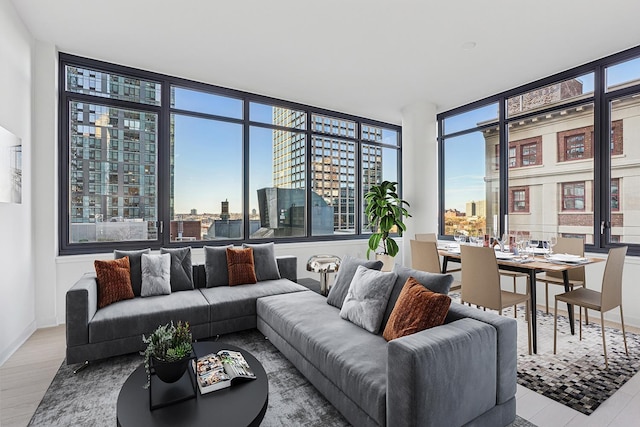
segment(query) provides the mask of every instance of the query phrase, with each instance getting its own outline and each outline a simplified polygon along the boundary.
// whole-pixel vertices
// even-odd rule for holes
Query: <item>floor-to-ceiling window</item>
[[[267,240],[294,241],[320,239],[360,238],[370,232],[363,216],[363,195],[371,186],[385,180],[398,181],[401,174],[401,130],[399,126],[359,117],[88,59],[60,54],[60,254],[110,251],[116,248],[139,248],[189,244],[196,247],[208,244]]]
[[[633,153],[640,140],[640,48],[636,48],[448,112],[438,114],[441,164],[440,200],[440,235],[451,235],[459,229],[470,236],[484,220],[488,231],[494,226],[499,234],[518,231],[538,239],[544,239],[551,234],[583,238],[591,249],[605,248],[616,243],[640,244],[640,231],[636,218],[640,204],[637,179],[640,175],[640,156]],[[484,201],[486,207],[484,219],[474,209],[480,194],[485,194]],[[468,116],[464,126],[451,127],[450,123]],[[472,158],[479,159],[485,169],[473,168]],[[478,112],[490,111],[491,118]]]

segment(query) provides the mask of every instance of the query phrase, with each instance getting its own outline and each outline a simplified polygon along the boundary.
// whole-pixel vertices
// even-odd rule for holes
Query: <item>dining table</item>
[[[582,267],[589,264],[605,261],[603,258],[587,257],[580,258],[579,262],[573,261],[551,261],[545,257],[541,251],[535,251],[526,258],[496,251],[497,254],[496,259],[500,269],[527,274],[529,278],[530,288],[532,346],[533,354],[537,353],[536,292],[536,275],[542,271],[561,272],[563,279],[565,292],[571,291],[570,286],[568,272],[572,269]],[[442,268],[443,273],[447,272],[448,262],[454,262],[461,263],[461,256],[458,244],[448,246],[438,246],[439,255],[443,257]],[[567,305],[571,335],[575,334],[573,305]]]

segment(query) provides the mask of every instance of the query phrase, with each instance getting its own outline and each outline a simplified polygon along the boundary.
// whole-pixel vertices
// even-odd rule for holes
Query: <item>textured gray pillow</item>
[[[432,273],[416,270],[395,264],[393,271],[397,274],[397,278],[392,290],[382,323],[382,328],[384,329],[399,296],[401,291],[409,277],[413,277],[421,284],[430,290],[434,292],[447,295],[449,291],[454,279],[451,274],[442,274]]]
[[[141,296],[145,297],[157,295],[167,295],[171,293],[170,275],[171,267],[171,255],[167,253],[158,255],[144,254],[141,257],[142,284],[141,285]]]
[[[130,275],[133,292],[135,296],[140,296],[141,294],[142,273],[141,270],[141,256],[144,254],[149,254],[151,249],[145,249],[143,250],[134,250],[130,251],[116,250],[114,252],[114,258],[117,259],[127,256],[129,257],[130,271]]]
[[[254,264],[257,281],[272,280],[279,279],[281,278],[276,260],[274,242],[262,244],[243,244],[244,248],[253,248]]]
[[[227,264],[226,249],[234,247],[231,245],[227,245],[225,246],[218,246],[214,247],[210,246],[204,246],[205,260],[205,265],[206,287],[208,288],[220,286],[228,286],[229,284],[228,268]]]
[[[342,260],[333,285],[330,289],[327,299],[327,303],[338,308],[342,308],[346,296],[353,278],[358,266],[363,266],[370,269],[376,270],[380,270],[384,264],[381,261],[369,260],[354,258],[347,255]]]
[[[372,333],[378,333],[392,288],[397,277],[396,273],[392,272],[381,272],[376,270],[372,270],[362,266],[358,266],[352,281],[340,312],[340,317],[346,319]]]
[[[160,252],[163,254],[167,253],[171,255],[171,291],[173,292],[194,289],[192,264],[191,257],[191,247],[173,249],[161,248]]]

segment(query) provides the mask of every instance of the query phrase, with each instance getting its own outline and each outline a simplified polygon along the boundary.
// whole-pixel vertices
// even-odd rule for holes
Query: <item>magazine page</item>
[[[231,385],[231,378],[225,371],[221,357],[214,353],[198,358],[194,363],[194,370],[196,374],[198,386],[202,394],[228,387]]]
[[[241,353],[239,352],[227,350],[223,350],[216,353],[221,359],[225,371],[232,379],[236,378],[255,379],[256,377],[251,368]]]

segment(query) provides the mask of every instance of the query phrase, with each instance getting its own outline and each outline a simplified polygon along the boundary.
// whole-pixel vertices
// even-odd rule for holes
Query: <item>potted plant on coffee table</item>
[[[148,337],[142,336],[143,342],[148,345],[144,351],[144,362],[148,380],[145,388],[149,388],[151,373],[151,367],[152,365],[158,378],[165,382],[170,383],[174,382],[181,378],[188,366],[192,350],[192,335],[189,328],[189,323],[179,321],[176,326],[172,323],[160,326]]]
[[[383,270],[390,270],[393,265],[393,259],[399,251],[398,245],[390,234],[397,231],[399,237],[406,230],[406,226],[402,221],[403,217],[410,217],[410,215],[404,206],[410,207],[409,203],[399,197],[396,190],[397,182],[383,181],[381,184],[372,186],[364,197],[366,205],[365,210],[365,214],[369,222],[369,227],[373,232],[368,241],[367,259],[369,258],[371,251],[375,251],[377,259],[383,260],[384,265]]]

